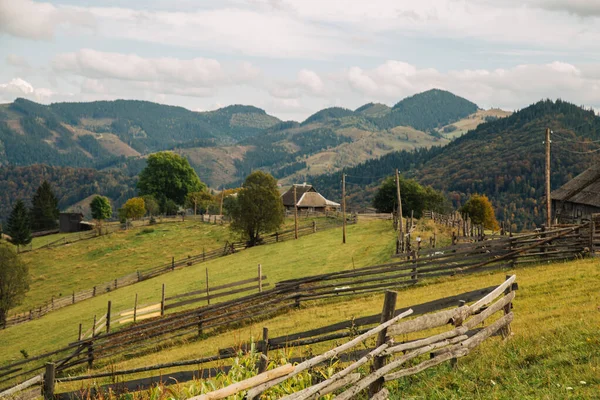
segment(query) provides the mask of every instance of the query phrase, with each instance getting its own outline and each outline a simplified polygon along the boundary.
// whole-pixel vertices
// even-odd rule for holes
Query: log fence
[[[254,377],[194,398],[194,400],[223,398],[244,391],[247,399],[257,399],[262,393],[292,377],[333,359],[341,360],[340,368],[331,376],[316,382],[311,386],[281,398],[292,400],[315,398],[334,392],[342,399],[350,399],[368,390],[371,398],[385,398],[386,389],[382,387],[383,383],[413,375],[447,361],[454,363],[490,337],[496,335],[507,337],[513,317],[512,304],[517,289],[516,276],[512,274],[500,285],[480,289],[400,309],[395,308],[395,292],[386,292],[382,313],[359,318],[304,332],[291,333],[277,338],[268,338],[268,329],[263,329],[264,346],[259,346],[258,350],[266,363],[270,352],[279,349],[306,345],[307,339],[311,339],[310,344],[323,343],[334,343],[338,345],[323,353],[307,359],[288,360],[287,364],[268,371],[261,371]],[[175,367],[196,366],[196,370],[175,372],[102,386],[99,390],[114,393],[144,390],[158,383],[166,384],[215,376],[217,372],[228,372],[229,366],[214,367],[215,361],[228,359],[240,353],[254,351],[248,344],[240,347],[219,350],[218,354],[198,359],[159,364],[126,370],[84,374],[78,376],[66,375],[56,368],[50,374],[47,366],[42,386],[54,388],[55,383],[61,383],[103,378],[112,378]],[[78,392],[52,394],[53,398],[66,399],[89,394]],[[372,343],[375,338],[375,347],[364,350],[355,349],[365,343]],[[38,375],[30,385],[35,385],[41,382]],[[350,339],[346,343],[339,345],[339,338]],[[370,363],[370,372],[361,373],[365,368]]]
[[[89,352],[94,356],[92,362],[109,363],[111,359],[125,352],[130,356],[146,351],[151,346],[164,340],[208,334],[242,324],[267,318],[300,306],[304,302],[329,298],[380,292],[413,285],[427,278],[509,268],[518,263],[536,263],[548,261],[573,259],[588,254],[590,240],[589,223],[528,234],[459,244],[443,248],[427,249],[413,253],[409,260],[400,255],[388,263],[294,279],[279,282],[271,289],[260,291],[254,286],[255,293],[214,304],[206,305],[191,310],[181,311],[139,322],[115,331],[100,334],[94,337],[77,341],[62,349],[0,367],[0,383],[14,382],[17,377],[31,378],[43,365],[33,363],[69,356],[68,367],[90,362]],[[347,337],[350,331],[335,331],[323,330],[317,333],[323,338],[311,336],[292,336],[268,338],[269,348],[288,345],[293,341],[304,345],[318,342],[322,339],[332,340]],[[446,306],[456,306],[459,299],[455,299],[454,303]],[[29,364],[31,369],[24,368],[23,364]],[[184,301],[184,296],[175,300]],[[58,372],[65,371],[64,365]],[[345,325],[339,329],[349,328]]]
[[[244,242],[227,242],[224,246],[207,251],[203,249],[202,253],[177,260],[173,258],[170,262],[154,267],[137,271],[81,291],[57,298],[53,297],[44,304],[22,313],[12,315],[7,318],[5,328],[40,318],[50,312],[78,302],[92,298],[100,294],[104,293],[170,272],[174,270],[205,262],[241,251],[249,247]],[[309,235],[318,231],[330,229],[341,226],[341,222],[337,219],[332,217],[324,221],[315,221],[299,228],[299,237]],[[259,244],[271,244],[294,239],[294,229],[267,234]],[[356,223],[356,218],[349,218],[349,223]]]

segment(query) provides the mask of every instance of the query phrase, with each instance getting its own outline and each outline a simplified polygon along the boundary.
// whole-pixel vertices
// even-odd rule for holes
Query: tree
[[[207,191],[202,191],[198,192],[191,192],[187,194],[186,198],[185,207],[194,209],[194,215],[198,214],[197,213],[197,208],[200,207],[201,214],[207,211],[210,204],[215,201],[215,197]]]
[[[124,204],[123,209],[125,218],[136,219],[143,217],[146,213],[145,202],[143,198],[139,197],[135,197],[130,199]]]
[[[158,214],[160,210],[159,211],[159,206],[154,197],[150,195],[145,195],[147,196],[142,196],[143,201],[144,199],[144,204],[145,208],[151,217],[152,216]]]
[[[167,200],[171,200],[178,205],[184,205],[187,194],[191,192],[199,192],[206,189],[206,185],[202,183],[195,172],[186,159],[172,152],[160,152],[149,155],[147,165],[142,171],[139,176],[139,180],[137,185],[140,195],[151,195],[158,200],[163,212],[165,211],[165,205]]]
[[[428,210],[432,210],[438,212],[443,212],[446,208],[446,200],[442,193],[436,191],[430,187],[424,187],[414,180],[400,177],[400,183],[402,207],[403,216],[411,216],[411,210],[416,218],[421,218],[423,211]],[[390,213],[397,209],[397,191],[394,177],[389,177],[384,181],[374,197],[372,204],[379,212]]]
[[[25,296],[25,294],[29,288],[29,275],[27,265],[20,260],[17,254],[10,246],[0,243],[0,325],[6,328],[6,320],[8,312],[10,309],[20,304]]]
[[[171,215],[176,215],[179,209],[178,205],[172,200],[168,199],[164,203],[163,207],[163,211],[166,215],[173,216]]]
[[[473,194],[469,199],[461,208],[460,211],[467,214],[471,219],[474,224],[482,224],[486,229],[497,230],[499,229],[499,225],[496,219],[493,207],[490,201],[486,195]]]
[[[8,219],[6,232],[10,237],[9,241],[18,247],[21,246],[31,243],[30,215],[23,201],[18,199]]]
[[[31,225],[33,230],[50,230],[58,227],[57,221],[59,217],[58,201],[54,193],[50,184],[45,180],[38,188],[32,200],[31,217]]]
[[[95,196],[91,202],[90,205],[92,216],[96,221],[97,219],[99,226],[97,227],[101,230],[102,226],[102,222],[112,216],[112,209],[110,201],[107,197],[101,196]]]
[[[260,240],[260,234],[275,230],[280,227],[284,220],[284,208],[277,187],[277,182],[271,175],[261,171],[255,171],[247,177],[241,189],[238,193],[237,202],[237,207],[233,207],[232,214],[233,220],[231,226],[233,230],[239,232],[243,238],[247,240],[250,246],[256,245]]]

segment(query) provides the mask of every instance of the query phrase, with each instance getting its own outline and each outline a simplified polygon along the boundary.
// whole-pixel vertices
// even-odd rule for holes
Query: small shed
[[[94,224],[86,221],[83,221],[84,217],[82,213],[59,213],[59,229],[61,233],[65,233],[85,231],[93,229]]]
[[[600,213],[600,164],[591,167],[551,193],[552,209],[553,219],[561,223],[579,223],[586,220],[591,220],[591,214]]]
[[[294,186],[296,189],[297,209],[322,212],[330,210],[339,210],[340,204],[327,199],[323,196],[311,185],[305,183],[301,185],[295,184],[287,191],[281,197],[286,210],[293,210],[295,205],[294,202]]]

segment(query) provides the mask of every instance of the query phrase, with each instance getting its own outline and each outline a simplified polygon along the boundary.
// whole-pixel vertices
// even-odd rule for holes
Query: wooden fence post
[[[116,278],[114,281],[114,288],[117,289],[118,287],[118,281]]]
[[[161,317],[164,316],[165,306],[165,285],[163,282],[162,287],[162,293],[161,300],[160,315]]]
[[[82,325],[80,322],[79,326],[78,341],[81,341],[82,337]]]
[[[279,236],[278,232],[275,232],[276,243],[277,242],[279,241]]]
[[[94,355],[93,354],[93,343],[91,340],[87,345],[88,367],[89,369],[93,368]]]
[[[136,271],[137,275],[137,281],[139,282],[141,280],[141,276],[139,270]]]
[[[92,334],[92,339],[95,335],[96,327],[96,316],[95,314],[93,319]]]
[[[262,340],[259,345],[259,350],[261,354],[259,355],[258,372],[262,373],[266,371],[268,364],[268,328],[263,327],[263,335]]]
[[[396,303],[397,297],[397,293],[392,291],[386,291],[381,317],[380,323],[386,322],[394,317]],[[372,383],[369,387],[369,398],[373,396],[382,389],[384,381],[383,377]],[[376,356],[373,361],[372,368],[372,372],[383,367],[386,361],[386,356]],[[378,335],[376,344],[376,348],[383,345],[387,340],[387,329],[383,329]]]
[[[45,371],[43,385],[43,394],[44,400],[53,400],[54,398],[55,379],[56,365],[51,362],[47,362],[45,366]]]
[[[463,318],[459,316],[452,324],[456,327],[454,328],[462,326],[463,322]],[[450,360],[450,364],[452,368],[456,368],[457,364],[457,358],[451,358]],[[459,300],[458,304],[458,308],[462,307],[467,303],[463,300]]]
[[[107,305],[106,324],[106,333],[109,333],[110,329],[111,317],[111,301],[109,300]]]
[[[509,337],[511,333],[511,329],[510,324],[506,324],[501,330],[502,337],[505,338]],[[506,315],[510,313],[512,308],[512,302],[510,302],[504,306],[504,315]],[[510,293],[512,290],[512,285],[509,285],[505,290],[504,294],[506,295]],[[505,275],[505,280],[509,279],[512,275]]]
[[[412,271],[411,280],[415,280],[416,281],[418,279],[417,274],[417,255],[416,251],[412,251],[411,254],[412,258],[412,262],[413,266]]]
[[[93,297],[97,296],[96,295],[96,286],[94,286],[93,289]]]
[[[72,297],[72,304],[76,303],[75,302],[75,293],[73,290]]]
[[[138,299],[138,295],[136,292],[135,296],[134,305],[133,320],[134,324],[137,320],[137,309]]]
[[[206,268],[206,295],[207,301],[209,306],[210,305],[210,301],[209,286],[209,279],[208,268]]]
[[[437,244],[437,236],[436,232],[434,232],[433,241],[433,248],[436,248]]]
[[[172,264],[171,267],[173,271],[175,267],[174,257],[172,257]]]
[[[258,287],[259,293],[262,293],[262,268],[261,264],[258,264]]]
[[[594,253],[594,243],[595,229],[595,225],[594,214],[592,214],[592,216],[590,220],[589,229],[590,229],[589,248],[590,253],[593,257]]]
[[[316,221],[313,220],[312,223],[313,233],[316,233],[317,232]]]

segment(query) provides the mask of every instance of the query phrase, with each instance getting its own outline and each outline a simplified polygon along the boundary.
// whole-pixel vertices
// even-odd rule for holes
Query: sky
[[[405,97],[433,88],[445,89],[471,100],[483,108],[519,109],[544,98],[560,99],[600,110],[600,1],[596,0],[173,0],[60,0],[56,1],[0,0],[0,104],[22,97],[43,103],[123,99],[139,99],[180,106],[196,111],[211,110],[231,104],[252,104],[284,120],[302,120],[324,107],[338,106],[354,109],[370,101],[392,105]]]

